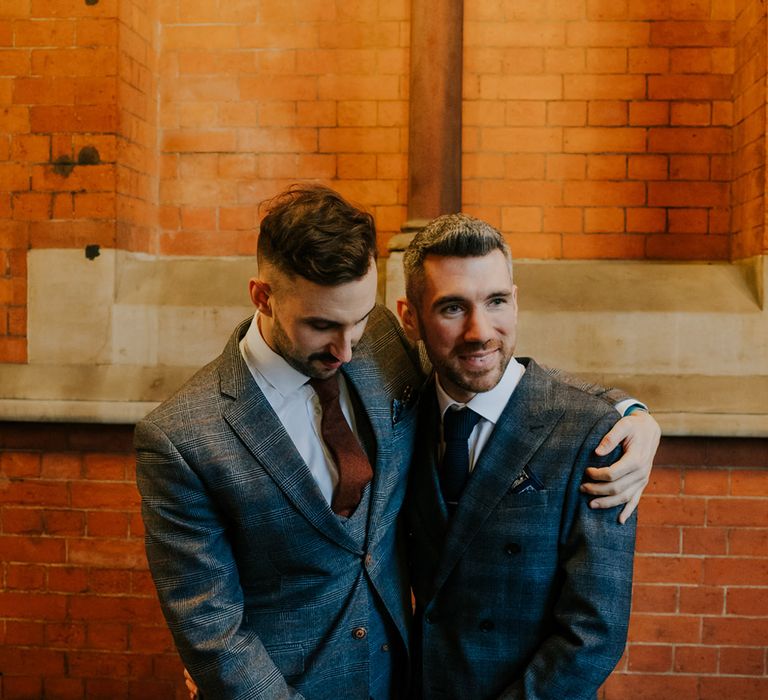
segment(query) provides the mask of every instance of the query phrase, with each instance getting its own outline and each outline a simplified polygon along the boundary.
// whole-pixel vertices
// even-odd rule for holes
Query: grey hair
[[[498,230],[486,222],[463,213],[441,215],[434,219],[423,229],[416,233],[405,252],[403,261],[406,285],[406,296],[410,302],[418,302],[423,291],[424,283],[424,261],[428,255],[451,257],[482,257],[496,250],[502,251],[512,276],[512,257],[511,252],[502,235]]]

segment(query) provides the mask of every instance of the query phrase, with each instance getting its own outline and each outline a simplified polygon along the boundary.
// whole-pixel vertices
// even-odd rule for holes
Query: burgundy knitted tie
[[[360,501],[366,484],[372,479],[373,474],[371,466],[366,455],[343,415],[339,400],[339,385],[337,375],[324,379],[311,378],[309,382],[319,397],[323,412],[321,423],[321,432],[323,440],[331,453],[338,469],[339,480],[333,496],[331,506],[333,511],[339,515],[348,517],[353,513]]]

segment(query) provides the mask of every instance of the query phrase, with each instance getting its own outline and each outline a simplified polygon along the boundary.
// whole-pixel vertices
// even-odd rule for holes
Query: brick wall
[[[766,95],[765,86],[767,62],[765,3],[759,0],[738,3],[739,12],[734,25],[735,67],[734,77],[733,188],[732,256],[736,259],[747,257],[768,248],[764,224],[765,206],[765,115]]]
[[[183,698],[180,666],[161,617],[145,564],[129,427],[0,424],[0,547],[2,551],[0,607],[0,668],[4,700],[83,698]],[[768,440],[664,439],[640,514],[633,609],[627,652],[604,689],[604,700],[722,700],[751,700],[768,695]]]
[[[164,625],[146,564],[131,442],[132,428],[125,426],[86,426],[0,423],[0,538],[2,589],[0,596],[0,695],[4,700],[89,698],[138,699],[183,697],[180,681],[181,666]]]
[[[523,257],[727,259],[729,255],[733,49],[731,45],[733,4],[708,0],[657,2],[653,0],[602,0],[539,2],[516,1],[465,3],[465,207],[508,232],[516,255]]]

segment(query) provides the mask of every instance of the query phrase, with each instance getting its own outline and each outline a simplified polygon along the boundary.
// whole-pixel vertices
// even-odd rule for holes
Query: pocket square
[[[536,476],[531,471],[527,465],[516,477],[507,493],[514,494],[520,494],[539,491],[543,490],[543,486]]]

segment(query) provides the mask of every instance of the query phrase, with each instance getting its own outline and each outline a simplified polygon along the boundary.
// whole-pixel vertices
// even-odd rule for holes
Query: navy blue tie
[[[445,447],[440,473],[440,483],[443,497],[449,509],[451,513],[458,502],[469,475],[469,463],[468,440],[473,429],[480,419],[480,415],[466,407],[459,410],[447,409],[443,419],[443,432]]]

